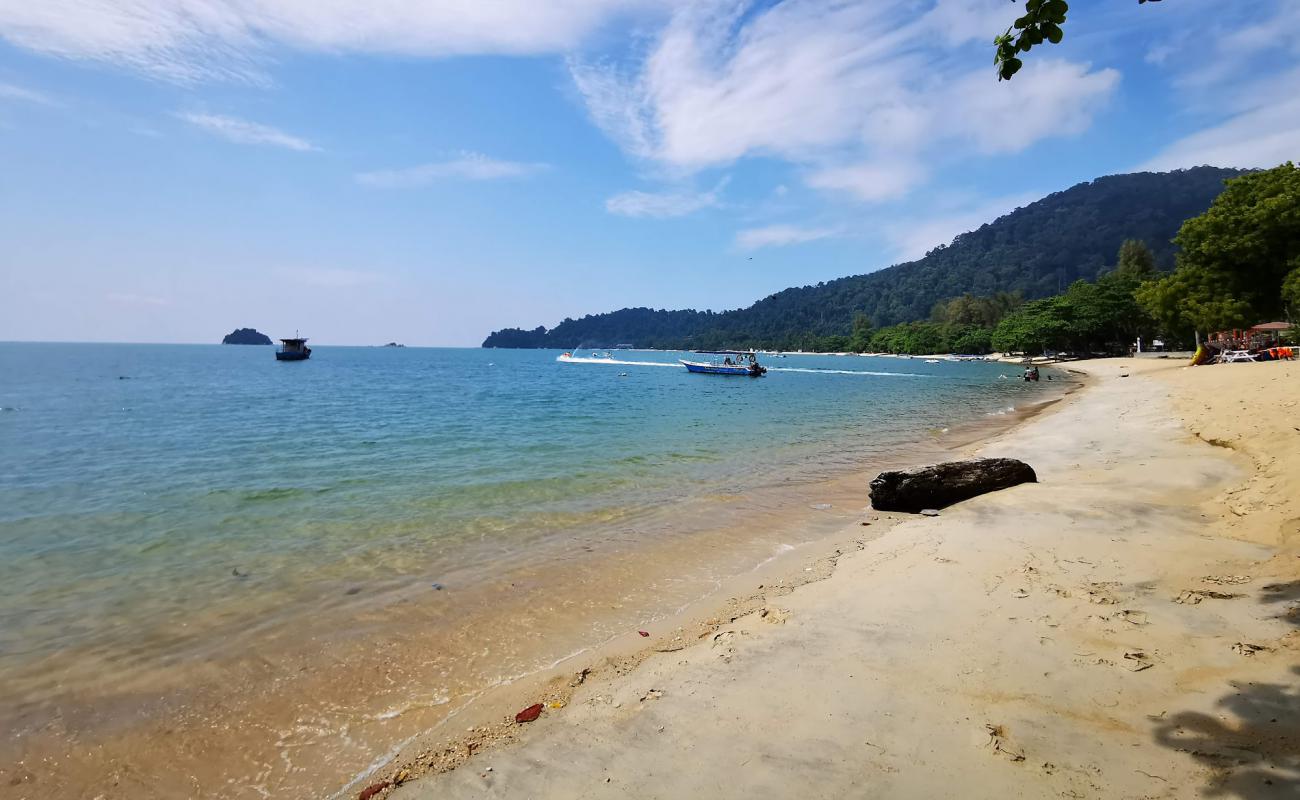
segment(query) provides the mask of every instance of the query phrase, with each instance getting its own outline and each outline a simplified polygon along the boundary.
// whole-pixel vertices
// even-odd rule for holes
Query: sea
[[[690,354],[652,351],[581,352],[565,362],[558,351],[317,346],[308,362],[276,362],[269,347],[131,344],[0,343],[0,774],[19,797],[345,797],[406,743],[462,716],[486,691],[563,662],[630,629],[665,619],[737,574],[859,519],[867,507],[866,479],[878,468],[931,458],[1058,395],[1063,381],[1026,384],[1011,364],[809,354],[761,357],[770,371],[759,379],[689,374],[677,361]]]

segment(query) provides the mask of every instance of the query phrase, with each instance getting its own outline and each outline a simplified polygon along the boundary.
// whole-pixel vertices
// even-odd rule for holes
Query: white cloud
[[[606,199],[606,209],[609,213],[631,217],[671,218],[685,216],[704,209],[718,207],[720,203],[720,194],[728,182],[726,177],[711,190],[706,192],[661,192],[657,193],[635,190],[623,192]]]
[[[891,162],[877,162],[824,167],[811,172],[805,176],[805,182],[813,188],[846,192],[864,201],[881,201],[903,196],[914,186],[924,180],[925,170],[915,161],[908,159],[897,159]]]
[[[178,113],[178,117],[193,125],[234,143],[275,146],[302,152],[316,151],[320,149],[308,140],[289,134],[272,127],[228,116],[202,113]]]
[[[1118,86],[1119,73],[1061,60],[1038,59],[1011,84],[994,81],[991,68],[973,69],[970,60],[952,58],[949,49],[989,34],[991,21],[1008,16],[1007,3],[990,0],[940,0],[918,17],[914,0],[847,3],[840,0],[788,0],[775,6],[750,2],[696,4],[679,9],[642,59],[632,64],[570,62],[570,71],[594,121],[628,153],[684,175],[749,157],[776,157],[805,167],[809,185],[877,200],[901,196],[924,181],[928,172],[919,165],[969,152],[1014,154],[1048,137],[1078,133],[1085,128]],[[998,124],[1007,117],[1016,119],[1013,125]]]
[[[1168,54],[1161,64],[1172,73],[1184,109],[1211,122],[1169,143],[1138,168],[1160,170],[1206,165],[1229,167],[1272,167],[1288,160],[1300,160],[1300,101],[1295,88],[1300,80],[1300,3],[1284,0],[1271,6],[1261,5],[1245,17],[1250,20],[1206,39],[1192,52],[1187,48]]]
[[[0,100],[14,100],[49,106],[61,105],[47,94],[34,90],[8,83],[0,82]]]
[[[1300,162],[1300,98],[1292,97],[1284,101],[1264,105],[1231,117],[1225,121],[1184,137],[1167,146],[1159,154],[1142,165],[1139,169],[1160,171],[1202,165],[1248,168],[1270,168],[1288,160]]]
[[[58,0],[0,2],[0,37],[20,47],[59,57],[98,60],[178,82],[212,79],[258,79],[260,67],[275,45],[318,52],[367,52],[432,57],[484,53],[531,54],[569,51],[602,25],[633,12],[656,13],[676,0],[370,0]]]
[[[403,169],[371,171],[357,174],[356,179],[359,184],[377,188],[411,188],[424,186],[443,180],[461,180],[480,181],[527,177],[549,168],[548,164],[505,161],[496,159],[475,152],[463,152],[456,157],[445,161],[428,163]]]
[[[736,246],[743,250],[754,250],[767,247],[792,245],[824,239],[840,235],[840,230],[833,228],[814,228],[783,224],[747,229],[737,232],[735,239]]]

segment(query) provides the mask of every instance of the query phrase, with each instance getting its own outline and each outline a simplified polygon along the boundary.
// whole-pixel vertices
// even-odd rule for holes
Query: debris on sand
[[[638,630],[638,634],[642,637],[649,637],[650,633],[644,630]]]
[[[773,624],[784,624],[789,617],[789,612],[774,606],[764,607],[759,616],[766,622]]]
[[[1205,582],[1221,585],[1241,585],[1250,582],[1254,578],[1244,575],[1216,575],[1214,576],[1206,576],[1201,579]]]
[[[537,703],[522,710],[515,715],[515,721],[520,724],[535,721],[540,715],[544,707],[542,703]]]
[[[991,747],[994,753],[1009,759],[1013,762],[1024,762],[1025,754],[1018,749],[1011,746],[1008,740],[1003,726],[985,723],[985,729],[988,736],[987,745]]]
[[[1135,650],[1125,652],[1123,657],[1125,666],[1129,671],[1138,672],[1154,667],[1154,663],[1150,661],[1145,651]]]
[[[374,784],[362,790],[358,796],[358,800],[370,800],[394,784],[391,781],[385,780]]]
[[[928,514],[931,509],[942,508],[990,492],[1006,489],[1020,484],[1037,482],[1034,470],[1022,461],[1004,458],[984,458],[963,461],[949,462],[902,471],[884,471],[870,482],[871,506],[877,510]]]
[[[1240,594],[1222,592],[1211,590],[1185,590],[1172,600],[1176,603],[1191,605],[1199,604],[1205,599],[1215,599],[1222,600],[1240,598]]]
[[[1148,624],[1148,617],[1147,613],[1139,610],[1131,610],[1127,609],[1119,612],[1118,616],[1125,621],[1140,626]]]
[[[1232,646],[1233,651],[1241,655],[1249,657],[1254,655],[1259,652],[1270,651],[1271,648],[1264,646],[1250,643],[1238,642]]]

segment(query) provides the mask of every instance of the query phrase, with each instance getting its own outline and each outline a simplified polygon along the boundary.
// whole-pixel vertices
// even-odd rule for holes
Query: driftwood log
[[[920,512],[924,509],[938,509],[989,492],[1008,488],[1023,483],[1036,482],[1035,472],[1030,466],[1019,460],[1004,458],[989,458],[944,463],[902,471],[884,471],[870,482],[871,503],[873,508],[884,511]]]

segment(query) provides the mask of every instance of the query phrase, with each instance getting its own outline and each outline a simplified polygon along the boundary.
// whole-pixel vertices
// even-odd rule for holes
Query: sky
[[[873,271],[916,256],[1021,205],[1100,175],[1195,166],[1270,167],[1300,155],[1300,1],[1075,0],[1061,45],[1035,47],[1012,82],[996,81],[991,43],[1024,5],[1001,0],[0,0],[0,340],[215,342],[236,327],[254,327],[276,338],[299,331],[316,343],[475,346],[494,328],[535,326],[628,306],[735,309],[784,288]]]

